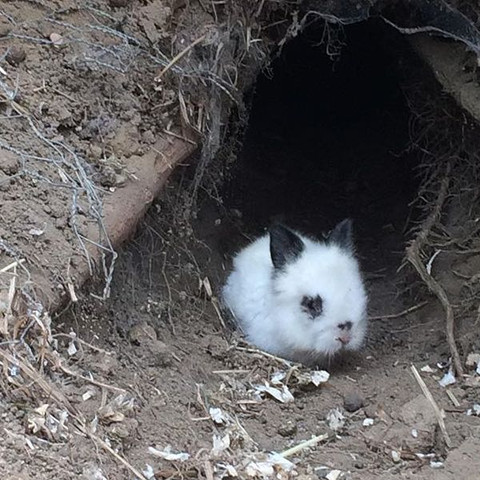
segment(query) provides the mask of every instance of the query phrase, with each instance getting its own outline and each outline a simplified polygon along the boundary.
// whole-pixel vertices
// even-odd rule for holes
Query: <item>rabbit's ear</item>
[[[354,248],[352,228],[353,223],[351,219],[347,218],[337,224],[330,234],[328,238],[328,242],[336,245],[344,249],[352,252]]]
[[[276,224],[271,227],[269,231],[270,237],[270,253],[273,264],[276,269],[281,269],[288,263],[294,261],[302,252],[305,246],[301,238],[295,233],[289,229],[279,224]]]

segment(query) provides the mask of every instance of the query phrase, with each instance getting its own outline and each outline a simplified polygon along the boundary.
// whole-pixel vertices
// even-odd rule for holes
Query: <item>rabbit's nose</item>
[[[347,345],[350,341],[351,340],[351,336],[347,333],[348,334],[344,334],[336,338],[344,345]]]
[[[336,339],[342,343],[342,345],[347,345],[351,340],[351,334],[350,332],[352,328],[353,324],[351,321],[347,321],[338,325],[338,327],[341,331],[339,336]]]

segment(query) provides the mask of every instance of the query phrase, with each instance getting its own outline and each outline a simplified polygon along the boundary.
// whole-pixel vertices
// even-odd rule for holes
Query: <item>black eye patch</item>
[[[314,297],[308,296],[303,296],[301,303],[302,309],[310,315],[313,319],[321,315],[323,310],[323,302],[321,297],[318,295]]]

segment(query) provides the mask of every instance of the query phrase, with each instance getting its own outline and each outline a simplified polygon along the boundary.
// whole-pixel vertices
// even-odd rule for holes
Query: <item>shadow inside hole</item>
[[[418,160],[408,149],[410,113],[398,80],[399,53],[409,52],[403,38],[380,23],[370,21],[345,28],[342,53],[334,62],[325,54],[325,46],[317,45],[324,29],[321,25],[310,27],[301,35],[287,44],[280,57],[273,62],[271,76],[263,75],[258,79],[245,141],[231,180],[224,190],[225,207],[241,211],[244,231],[257,235],[275,219],[313,235],[320,236],[345,217],[354,218],[357,245],[366,268],[371,271],[397,266],[404,249],[404,230],[410,211],[409,205],[419,185],[413,170]]]

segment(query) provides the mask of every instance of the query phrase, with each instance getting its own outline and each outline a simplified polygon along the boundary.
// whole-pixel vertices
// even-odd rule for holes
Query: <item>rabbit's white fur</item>
[[[356,350],[363,344],[367,326],[366,313],[367,297],[358,264],[352,249],[335,243],[315,241],[295,232],[303,243],[303,250],[280,269],[274,267],[271,254],[270,235],[262,236],[238,253],[233,259],[233,270],[229,276],[223,290],[223,301],[229,308],[250,342],[271,353],[295,360],[328,358],[341,350]],[[318,296],[323,300],[322,314],[315,318],[310,317],[301,306],[302,298]],[[339,340],[345,331],[340,327],[350,321],[349,343],[345,344]]]

